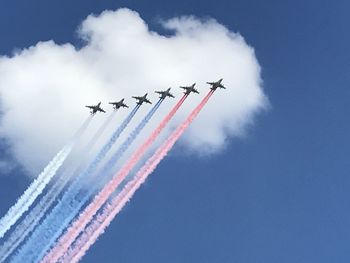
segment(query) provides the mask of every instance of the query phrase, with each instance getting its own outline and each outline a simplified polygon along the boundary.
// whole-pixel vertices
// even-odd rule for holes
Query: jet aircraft
[[[118,102],[110,102],[109,104],[113,105],[113,107],[116,111],[117,110],[122,107],[128,108],[128,106],[124,103],[124,99],[123,99]]]
[[[189,94],[192,92],[195,93],[199,94],[199,92],[193,87],[197,84],[195,83],[190,86],[185,87],[187,86],[180,86],[180,88],[185,90],[184,94],[188,95]]]
[[[101,103],[100,101],[97,105],[93,106],[85,106],[90,109],[91,109],[91,114],[93,115],[97,113],[95,112],[101,112],[105,113],[105,111],[100,107]]]
[[[159,99],[160,98],[161,99],[165,99],[166,97],[170,97],[174,98],[174,95],[170,93],[170,89],[172,88],[168,88],[167,90],[163,91],[156,91],[154,92],[160,95]]]
[[[147,98],[148,93],[147,93],[143,96],[135,96],[131,97],[137,100],[137,104],[140,105],[142,105],[145,101],[145,103],[152,104],[151,101],[150,102]]]
[[[212,86],[210,89],[214,91],[218,88],[226,89],[226,87],[221,83],[223,79],[221,79],[216,82],[208,82],[206,83]]]

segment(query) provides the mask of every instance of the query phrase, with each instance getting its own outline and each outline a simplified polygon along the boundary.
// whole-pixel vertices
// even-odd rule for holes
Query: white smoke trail
[[[51,180],[61,166],[72,150],[75,143],[85,130],[93,117],[89,117],[83,124],[70,142],[59,151],[56,155],[45,168],[39,176],[34,180],[17,201],[9,210],[0,220],[0,238],[2,238],[6,233],[17,221],[30,207],[36,199],[42,192],[46,186]]]
[[[99,129],[95,133],[95,134],[81,151],[85,156],[75,170],[62,174],[45,195],[41,198],[40,202],[36,204],[20,223],[16,227],[15,229],[7,239],[0,247],[0,263],[4,262],[11,254],[15,250],[17,246],[21,244],[28,234],[32,232],[48,210],[53,204],[66,185],[82,168],[90,152],[98,141],[99,137],[103,134],[106,129],[108,125],[112,120],[115,115],[116,111],[113,111]]]
[[[20,218],[22,214],[28,210],[31,205],[40,194],[46,185],[51,179],[62,164],[64,160],[68,155],[72,149],[72,145],[68,145],[61,150],[45,168],[41,174],[36,178],[17,201],[9,210],[5,216],[1,218],[0,223],[0,238],[2,238],[5,234],[16,222]]]

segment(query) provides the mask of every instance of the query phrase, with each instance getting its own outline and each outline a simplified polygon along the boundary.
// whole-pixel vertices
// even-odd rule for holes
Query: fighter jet
[[[156,91],[154,92],[160,95],[161,96],[158,98],[162,99],[166,99],[164,98],[169,97],[174,98],[174,95],[170,93],[170,89],[172,88],[168,88],[167,90],[163,91]]]
[[[148,93],[147,93],[143,96],[138,96],[140,97],[136,96],[131,97],[134,98],[137,100],[137,104],[140,105],[141,105],[145,102],[146,103],[152,104],[151,101],[150,102],[147,98]]]
[[[123,99],[118,102],[110,102],[109,104],[113,105],[113,107],[116,111],[117,110],[122,107],[128,108],[128,106],[124,103],[124,99]]]
[[[218,88],[226,89],[226,87],[222,84],[221,83],[223,79],[221,79],[216,82],[208,82],[206,83],[212,86],[210,89],[214,91]]]
[[[185,90],[184,94],[188,95],[189,94],[192,92],[195,93],[199,94],[199,92],[193,87],[197,84],[195,83],[190,86],[185,87],[187,86],[180,86],[180,88]]]
[[[95,112],[99,112],[97,111],[105,113],[105,111],[100,107],[101,103],[100,101],[96,106],[85,106],[90,109],[91,109],[91,114],[93,115],[97,113]]]

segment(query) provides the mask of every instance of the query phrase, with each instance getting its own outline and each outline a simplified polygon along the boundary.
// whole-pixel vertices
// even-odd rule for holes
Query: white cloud
[[[150,92],[151,97],[155,102],[156,96],[152,91],[173,87],[172,91],[179,99],[181,91],[176,87],[196,82],[201,95],[191,95],[177,116],[175,122],[179,123],[199,101],[209,89],[205,82],[224,78],[224,83],[229,89],[217,91],[207,106],[182,139],[183,147],[200,152],[206,151],[213,152],[221,150],[230,138],[244,133],[244,129],[252,120],[255,114],[265,107],[266,98],[261,87],[260,67],[256,59],[253,48],[247,45],[242,36],[231,31],[214,20],[200,20],[194,17],[180,17],[161,22],[165,29],[173,32],[169,35],[164,36],[150,30],[139,14],[128,9],[120,9],[116,11],[106,11],[97,16],[90,16],[84,21],[79,29],[79,35],[86,40],[86,45],[79,50],[70,44],[59,45],[51,41],[38,43],[11,56],[0,58],[0,93],[2,117],[0,133],[11,142],[16,158],[33,174],[39,171],[54,154],[74,132],[87,115],[84,105],[93,104],[99,101],[106,102],[126,97],[129,104],[134,104],[130,97]],[[153,126],[175,102],[168,100],[164,104],[153,121]],[[91,126],[96,128],[105,116],[99,115]],[[114,127],[122,117],[120,113],[116,121]],[[147,110],[145,106],[139,117]]]

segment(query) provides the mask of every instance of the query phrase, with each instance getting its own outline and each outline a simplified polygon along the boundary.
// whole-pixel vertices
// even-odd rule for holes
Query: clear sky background
[[[82,45],[75,32],[77,27],[88,14],[121,7],[127,7],[139,12],[153,30],[160,30],[156,22],[158,18],[168,18],[178,15],[191,14],[201,17],[212,16],[232,30],[240,32],[254,48],[262,69],[264,88],[271,102],[271,110],[260,115],[244,139],[232,140],[224,153],[208,158],[182,158],[180,152],[175,151],[161,165],[85,257],[83,262],[167,262],[171,263],[216,262],[272,263],[349,262],[350,226],[350,208],[348,200],[350,196],[349,159],[349,118],[346,111],[350,101],[350,52],[349,18],[350,2],[343,0],[331,1],[315,0],[301,1],[259,0],[207,1],[180,0],[176,1],[149,1],[67,0],[54,1],[2,0],[0,4],[0,55],[10,54],[16,48],[24,48],[43,40],[53,39],[58,43],[70,42],[78,45]],[[9,173],[5,170],[0,170],[0,214],[2,215],[28,185],[29,180],[18,167]],[[1,158],[11,158],[6,140],[2,139],[0,146]]]

